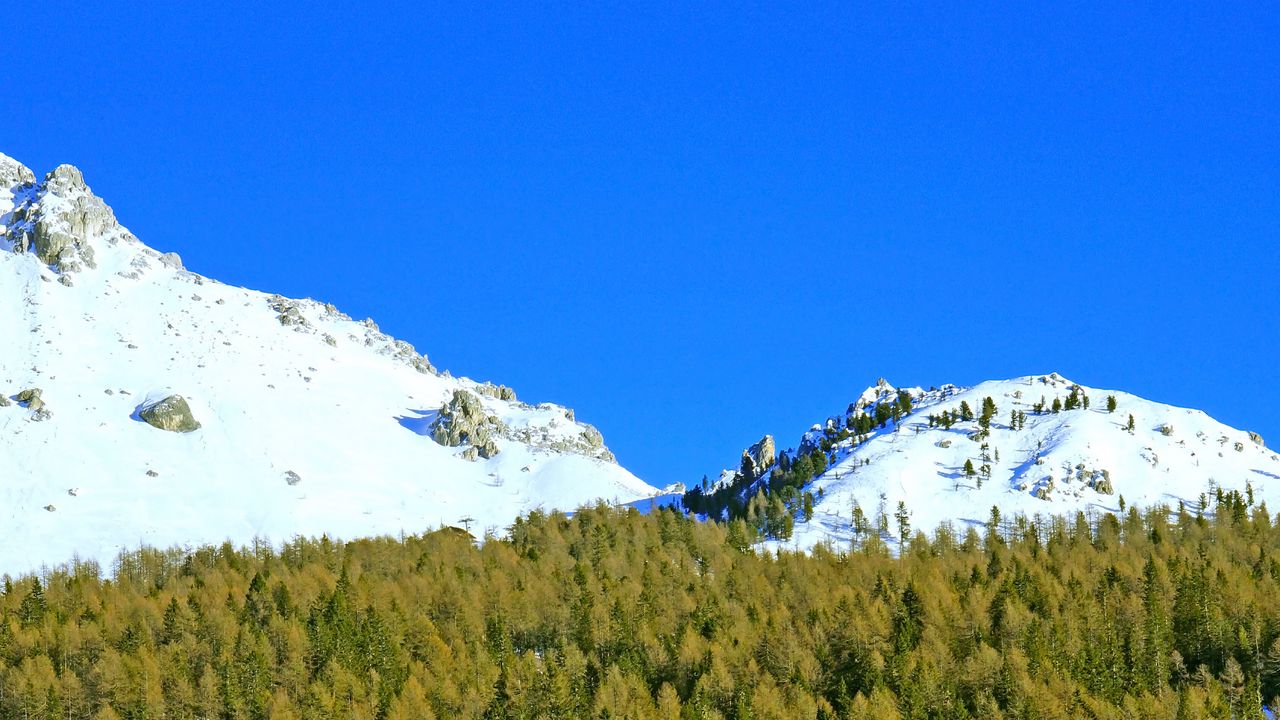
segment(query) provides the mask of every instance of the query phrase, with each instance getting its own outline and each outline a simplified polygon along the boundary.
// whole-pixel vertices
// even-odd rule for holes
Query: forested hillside
[[[1183,509],[971,527],[960,533],[945,523],[931,539],[917,533],[897,558],[874,535],[857,550],[819,546],[811,554],[754,552],[745,523],[698,523],[669,510],[650,515],[602,508],[521,518],[503,537],[476,544],[462,531],[346,543],[300,539],[281,548],[208,548],[192,553],[145,550],[121,557],[109,581],[91,564],[5,582],[0,605],[0,716],[7,718],[836,718],[1259,718],[1264,701],[1280,693],[1280,529],[1264,507],[1228,491],[1202,515]]]

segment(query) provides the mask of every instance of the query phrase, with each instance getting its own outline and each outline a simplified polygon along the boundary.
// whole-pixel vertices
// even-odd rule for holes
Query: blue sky
[[[600,427],[623,463],[654,484],[693,480],[735,462],[740,449],[768,431],[790,445],[809,424],[840,410],[876,377],[925,386],[1057,371],[1077,381],[1197,408],[1280,443],[1277,318],[1280,299],[1280,15],[1265,3],[1171,5],[910,5],[653,3],[464,4],[271,3],[201,7],[51,3],[28,6],[11,36],[0,149],[42,172],[63,161],[77,164],[126,225],[153,247],[180,252],[191,269],[230,283],[333,302],[355,317],[370,316],[453,372],[513,385],[525,400],[562,402]]]

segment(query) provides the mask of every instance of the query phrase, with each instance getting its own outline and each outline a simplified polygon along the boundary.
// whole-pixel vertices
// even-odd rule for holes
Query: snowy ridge
[[[40,182],[23,166],[0,154],[0,337],[0,572],[16,572],[80,557],[108,563],[121,548],[267,539],[278,542],[299,534],[349,537],[422,531],[444,524],[466,524],[476,534],[505,526],[518,514],[538,507],[570,509],[595,499],[629,503],[657,492],[614,462],[599,433],[561,405],[520,403],[511,389],[439,373],[409,344],[387,336],[369,319],[358,323],[327,304],[230,287],[183,269],[179,258],[150,249],[117,223],[113,212],[88,189],[76,168],[63,165]],[[489,457],[479,456],[474,429],[449,446],[438,443],[441,409],[462,392],[491,429]],[[140,420],[146,403],[173,394],[184,396],[201,428],[188,433],[162,431]],[[19,402],[20,393],[39,388],[39,401]]]
[[[1055,374],[981,383],[971,388],[905,389],[912,409],[895,424],[892,420],[862,436],[837,437],[852,417],[898,399],[900,390],[883,381],[863,394],[845,413],[813,427],[787,455],[791,460],[806,452],[819,451],[824,437],[830,466],[802,488],[815,497],[811,521],[796,520],[793,537],[770,545],[809,547],[825,542],[844,547],[855,538],[853,519],[855,506],[864,514],[870,532],[880,532],[887,542],[897,543],[899,501],[905,508],[911,532],[933,530],[948,522],[961,536],[969,526],[985,527],[995,506],[1003,518],[1072,515],[1079,511],[1121,513],[1121,497],[1126,507],[1185,506],[1194,513],[1205,497],[1211,505],[1217,490],[1235,490],[1280,509],[1280,456],[1265,447],[1262,437],[1224,425],[1203,412],[1154,402],[1120,391],[1081,386]],[[997,408],[985,434],[977,421],[985,398],[990,397]],[[951,423],[938,420],[944,415],[959,414],[963,403],[975,417]],[[1055,398],[1065,406],[1073,393],[1083,407],[1053,411]],[[1115,397],[1115,411],[1108,411],[1108,397]],[[1015,412],[1026,416],[1015,422]]]

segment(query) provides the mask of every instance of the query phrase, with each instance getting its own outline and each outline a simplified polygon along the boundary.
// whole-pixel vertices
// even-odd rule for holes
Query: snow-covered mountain
[[[1237,491],[1280,510],[1280,459],[1257,434],[1228,427],[1203,412],[1154,402],[1120,391],[1083,387],[1056,374],[982,383],[971,388],[899,389],[882,380],[862,394],[844,413],[813,426],[791,450],[776,454],[771,436],[744,451],[742,468],[725,471],[706,493],[738,484],[737,496],[744,505],[769,484],[771,474],[777,489],[782,469],[804,454],[821,453],[825,469],[793,493],[794,535],[782,545],[808,547],[826,541],[845,546],[852,539],[855,505],[873,533],[887,527],[884,538],[891,543],[897,539],[899,502],[903,503],[911,531],[930,531],[949,521],[961,536],[969,526],[986,526],[996,506],[1003,518],[1074,515],[1079,511],[1120,512],[1120,503],[1141,508],[1164,504],[1176,509],[1180,501],[1194,513],[1205,496],[1211,506],[1218,489]],[[987,397],[995,405],[985,432],[980,423]],[[811,520],[803,521],[805,492],[812,498]],[[744,485],[742,473],[750,473],[757,479]]]
[[[113,211],[90,191],[77,168],[63,164],[40,181],[28,168],[0,154],[0,477],[0,572],[20,571],[78,556],[108,563],[121,547],[267,539],[280,542],[298,534],[349,537],[423,531],[444,524],[466,524],[476,533],[506,525],[519,513],[538,507],[569,509],[597,498],[629,502],[656,491],[616,463],[599,433],[561,405],[520,403],[511,389],[439,373],[414,347],[381,333],[372,320],[354,321],[330,305],[228,286],[184,269],[178,256],[150,249],[117,223]]]

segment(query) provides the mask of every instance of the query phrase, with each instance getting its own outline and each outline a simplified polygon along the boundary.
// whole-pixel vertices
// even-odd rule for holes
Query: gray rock
[[[182,260],[176,252],[168,252],[160,255],[159,261],[163,266],[178,270],[185,270]]]
[[[1261,447],[1266,447],[1262,436],[1258,433],[1252,431],[1248,431],[1248,436],[1250,440]]]
[[[167,431],[185,433],[197,430],[202,426],[196,421],[186,400],[180,395],[171,395],[159,401],[140,408],[139,415],[144,421],[156,428]]]
[[[514,390],[504,385],[496,385],[490,382],[486,382],[475,387],[476,392],[485,396],[505,401],[516,401],[516,394]]]
[[[761,440],[751,446],[748,451],[757,468],[762,471],[772,466],[776,461],[776,448],[774,438],[770,435],[764,435]]]
[[[1244,443],[1238,441],[1234,443],[1234,449],[1238,452],[1243,452],[1245,448]]]
[[[934,444],[940,448],[950,448],[952,445],[952,440],[948,439],[943,439]]]
[[[112,210],[89,190],[79,170],[69,165],[61,165],[46,176],[42,186],[43,194],[53,195],[65,201],[52,206],[46,201],[40,201],[41,211],[27,210],[26,219],[35,222],[30,247],[42,261],[63,272],[74,272],[81,269],[81,265],[95,269],[96,263],[92,242],[99,238],[106,238],[113,243],[118,235],[127,235],[118,224]]]
[[[6,397],[0,394],[0,407],[8,407],[11,405],[11,401]]]
[[[294,486],[300,483],[302,479],[299,474],[291,470],[285,472],[285,478],[288,485]]]
[[[487,458],[495,456],[499,451],[493,437],[505,435],[506,428],[497,418],[486,413],[478,397],[464,390],[455,390],[449,402],[440,408],[438,418],[431,424],[432,437],[438,444],[449,447],[468,445],[479,454]]]
[[[0,153],[0,187],[7,189],[17,186],[35,184],[35,175],[31,170],[16,160]]]
[[[1055,482],[1053,477],[1046,477],[1036,485],[1032,491],[1033,496],[1042,500],[1048,500],[1055,488]]]
[[[1159,427],[1159,430],[1163,435],[1167,437],[1172,435],[1174,431],[1173,425],[1167,423],[1163,424]]]
[[[159,473],[153,469],[149,469],[146,471],[146,475],[153,478],[158,477]]]
[[[28,388],[23,391],[18,393],[18,396],[13,398],[22,404],[28,406],[33,401],[40,400],[41,396],[46,392],[36,386],[32,388]]]
[[[1101,470],[1103,471],[1093,473],[1088,482],[1088,485],[1097,492],[1101,494],[1108,495],[1114,494],[1114,487],[1108,470]]]

